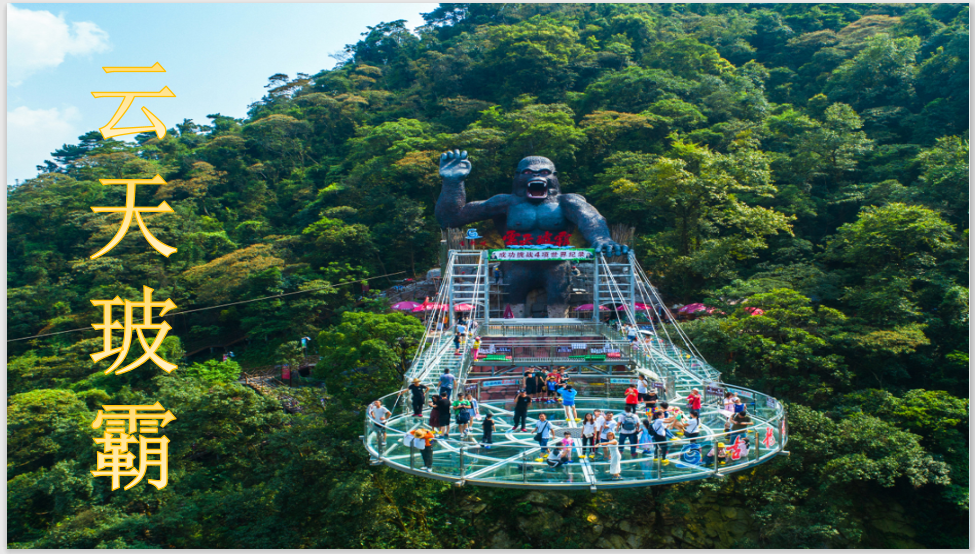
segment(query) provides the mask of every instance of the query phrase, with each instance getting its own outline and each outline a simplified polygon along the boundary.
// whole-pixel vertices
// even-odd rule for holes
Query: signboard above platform
[[[594,259],[594,249],[572,248],[570,249],[517,249],[489,250],[490,261],[516,260],[521,261],[534,261],[557,260],[561,261],[570,260],[589,260]]]
[[[492,380],[482,381],[481,384],[482,387],[494,387],[503,386],[518,385],[522,382],[520,379],[503,379],[499,380]]]

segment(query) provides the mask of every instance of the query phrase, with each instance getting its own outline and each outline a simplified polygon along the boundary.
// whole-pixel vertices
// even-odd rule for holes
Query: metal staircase
[[[429,314],[427,332],[406,377],[408,382],[416,378],[435,390],[445,369],[449,369],[460,384],[465,381],[472,365],[470,345],[489,321],[487,308],[490,304],[489,264],[485,251],[451,251],[435,304],[440,306]],[[710,366],[693,347],[675,322],[670,330],[662,326],[655,327],[656,337],[652,340],[640,335],[640,355],[634,357],[633,369],[651,379],[664,381],[670,402],[685,398],[694,387],[702,391],[705,384],[720,381],[720,373]],[[599,255],[590,271],[594,277],[593,300],[625,308],[620,311],[631,325],[636,325],[634,305],[639,301],[655,304],[673,318],[631,254],[627,263],[609,263]],[[467,314],[469,324],[475,320],[482,323],[477,330],[468,335],[468,341],[461,346],[461,354],[457,355],[452,342],[454,328],[457,323],[454,307],[461,304],[473,306]],[[627,344],[627,337],[608,326],[598,325],[602,334],[618,345]],[[436,333],[436,323],[447,320],[442,332]]]
[[[464,382],[471,366],[470,347],[477,332],[469,333],[467,342],[461,345],[461,354],[457,355],[452,343],[456,320],[454,307],[460,304],[468,304],[472,306],[468,314],[468,324],[479,319],[485,319],[485,308],[488,304],[488,267],[486,251],[451,251],[435,303],[438,307],[429,313],[427,331],[406,376],[407,384],[416,378],[436,391],[440,376],[448,368],[460,385]],[[437,332],[437,323],[448,320],[442,331]]]
[[[665,381],[669,401],[676,401],[685,398],[695,388],[702,392],[705,384],[720,381],[720,373],[708,364],[682,331],[631,252],[626,264],[609,264],[603,256],[598,255],[593,268],[597,285],[594,289],[594,300],[623,307],[627,323],[636,326],[636,304],[639,300],[664,312],[673,324],[654,326],[655,338],[649,339],[641,334],[637,340],[644,356],[635,356],[637,372],[653,374]],[[626,339],[617,333],[621,341]]]
[[[447,270],[443,276],[442,286],[446,288],[446,295],[450,308],[450,322],[454,323],[454,312],[453,307],[460,304],[469,304],[475,307],[469,312],[472,320],[477,316],[486,317],[486,307],[488,303],[489,281],[487,257],[487,251],[451,251]]]
[[[595,307],[605,303],[611,303],[615,306],[621,304],[632,306],[637,301],[635,271],[630,263],[608,263],[599,255],[599,260],[593,264],[593,270],[595,286],[593,288],[593,303]],[[599,318],[599,309],[593,309],[593,319]]]

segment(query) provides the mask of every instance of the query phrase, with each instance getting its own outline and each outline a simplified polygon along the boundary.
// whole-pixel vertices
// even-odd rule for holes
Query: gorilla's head
[[[554,164],[547,158],[536,156],[529,156],[520,161],[515,174],[512,194],[522,197],[533,203],[543,203],[546,199],[558,197],[560,191],[559,185]]]

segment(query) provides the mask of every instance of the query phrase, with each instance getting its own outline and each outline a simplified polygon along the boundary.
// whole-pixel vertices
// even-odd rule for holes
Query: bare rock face
[[[521,545],[511,539],[507,533],[502,530],[498,530],[491,535],[491,541],[489,547],[493,549],[513,549],[521,547]]]
[[[624,520],[620,522],[619,527],[620,529],[629,533],[636,534],[640,532],[640,527],[636,525],[628,519],[624,519]]]
[[[526,536],[533,537],[553,537],[557,535],[563,522],[563,517],[553,510],[542,506],[534,506],[535,513],[528,517],[519,519],[518,523],[518,527]]]
[[[721,507],[721,513],[726,519],[733,520],[739,518],[739,514],[737,509],[730,507]]]
[[[572,505],[573,501],[567,496],[563,494],[550,492],[548,493],[533,491],[524,497],[524,501],[534,505],[549,506],[556,506],[562,508],[567,508]]]

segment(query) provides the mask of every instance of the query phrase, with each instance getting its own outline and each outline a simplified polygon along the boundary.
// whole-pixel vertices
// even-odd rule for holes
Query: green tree
[[[424,325],[414,317],[398,313],[384,314],[345,312],[338,325],[327,331],[323,331],[318,338],[318,347],[321,359],[315,369],[315,375],[324,379],[329,391],[342,391],[337,394],[346,405],[362,405],[396,389],[402,382],[420,337],[424,331]]]
[[[849,179],[857,169],[862,156],[873,148],[873,143],[862,130],[862,121],[854,110],[847,104],[835,103],[826,108],[821,125],[799,119],[798,124],[806,129],[791,141],[793,147],[792,172],[800,183],[808,185],[819,184],[826,193],[835,191],[839,184]]]
[[[609,159],[610,167],[600,178],[610,184],[615,194],[631,203],[634,208],[651,207],[650,215],[667,221],[668,225],[650,240],[651,265],[668,280],[685,283],[682,292],[692,291],[692,275],[708,279],[732,274],[735,261],[751,258],[766,247],[765,237],[782,232],[791,233],[788,217],[763,207],[745,202],[743,198],[771,197],[776,189],[772,183],[767,158],[746,135],[737,139],[728,155],[675,138],[670,152],[665,156],[630,153],[617,153]]]
[[[846,61],[835,70],[827,83],[826,92],[831,100],[848,103],[858,110],[893,104],[908,105],[914,101],[915,94],[914,81],[917,70],[915,59],[921,40],[917,37],[894,39],[884,33],[867,39],[864,49],[851,60]]]
[[[235,381],[240,377],[241,370],[240,365],[236,362],[231,360],[223,361],[210,360],[200,363],[192,364],[181,370],[181,374],[190,377],[199,379],[208,383],[217,384],[223,384]]]
[[[919,443],[920,436],[905,431],[876,417],[856,413],[844,418],[834,418],[801,404],[789,404],[790,434],[790,460],[753,487],[765,491],[747,502],[754,511],[756,519],[763,523],[758,544],[767,547],[785,547],[796,542],[826,546],[852,546],[870,544],[867,527],[860,523],[856,506],[862,498],[878,494],[878,489],[903,494],[925,485],[942,487],[949,482],[946,464],[935,459]],[[895,546],[899,540],[887,532],[877,542],[878,546]]]
[[[832,259],[848,264],[863,276],[887,270],[898,272],[914,272],[926,267],[934,267],[939,257],[948,254],[954,246],[952,227],[940,218],[937,213],[923,207],[895,203],[885,206],[864,208],[856,222],[841,226],[828,245],[827,255]]]
[[[41,389],[11,396],[8,400],[7,416],[7,440],[11,447],[8,453],[8,479],[20,474],[51,466],[57,461],[90,452],[94,446],[89,435],[84,430],[95,417],[73,391],[58,389]]]
[[[496,91],[495,98],[508,101],[522,94],[536,95],[546,101],[559,100],[564,92],[571,87],[581,71],[593,63],[594,54],[579,42],[579,36],[575,29],[555,22],[547,18],[535,17],[517,24],[487,27],[482,30],[485,47],[483,61],[473,69],[474,78],[471,84],[475,87],[493,83],[490,88]]]
[[[519,109],[507,112],[493,106],[483,112],[481,117],[474,125],[478,128],[488,128],[501,130],[504,134],[505,145],[502,152],[502,157],[496,161],[508,167],[514,167],[521,158],[530,155],[539,155],[548,157],[558,165],[567,165],[574,162],[576,153],[584,143],[586,138],[584,131],[578,128],[573,118],[575,113],[565,104],[535,104],[530,97],[521,98],[526,104]]]
[[[953,136],[939,138],[934,147],[922,151],[917,158],[922,171],[918,181],[923,191],[923,198],[933,207],[943,212],[951,222],[963,229],[968,229],[969,197],[968,192],[969,162],[969,141],[960,137]]]
[[[690,327],[692,336],[697,336],[696,344],[710,352],[710,358],[728,365],[735,378],[756,388],[799,401],[826,400],[836,392],[850,387],[853,376],[842,356],[833,353],[833,335],[843,328],[846,318],[841,312],[825,306],[814,307],[807,297],[791,289],[776,288],[766,292],[750,295],[726,319],[696,323]],[[761,315],[752,315],[750,308],[762,309]]]

